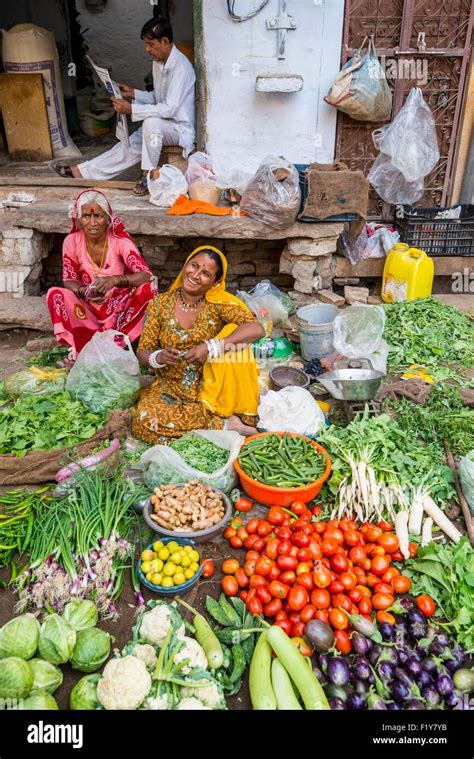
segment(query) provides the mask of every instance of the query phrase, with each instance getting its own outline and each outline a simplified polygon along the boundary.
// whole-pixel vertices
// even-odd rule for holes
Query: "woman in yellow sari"
[[[145,325],[139,343],[137,355],[141,364],[156,370],[156,380],[142,395],[133,415],[132,430],[135,436],[151,444],[159,443],[165,438],[176,438],[195,429],[230,429],[246,435],[255,433],[255,428],[245,423],[247,417],[256,416],[258,401],[258,371],[250,345],[264,335],[264,330],[244,303],[225,290],[227,261],[222,252],[211,246],[201,246],[193,251],[187,259],[180,274],[167,292],[156,297],[148,306]]]

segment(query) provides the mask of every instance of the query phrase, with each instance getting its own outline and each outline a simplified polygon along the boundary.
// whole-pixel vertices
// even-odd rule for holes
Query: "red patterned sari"
[[[48,289],[47,302],[58,344],[72,347],[72,356],[74,360],[95,332],[111,329],[120,331],[128,335],[132,342],[140,336],[144,321],[146,308],[149,302],[157,293],[151,270],[141,256],[132,239],[126,232],[122,223],[109,206],[112,225],[108,232],[106,257],[102,269],[95,265],[87,251],[85,233],[78,228],[76,212],[78,199],[76,198],[73,214],[73,224],[71,233],[65,238],[63,245],[63,280],[77,282],[82,285],[86,286],[92,283],[96,276],[107,276],[127,274],[144,271],[150,272],[150,281],[136,287],[128,288],[114,288],[105,296],[106,300],[99,305],[80,297],[66,288],[55,287]]]

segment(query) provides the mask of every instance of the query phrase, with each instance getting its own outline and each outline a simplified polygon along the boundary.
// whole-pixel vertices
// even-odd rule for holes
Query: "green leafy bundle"
[[[175,450],[183,459],[188,466],[205,473],[210,474],[225,466],[229,457],[229,451],[218,446],[204,438],[193,434],[187,434],[169,444],[169,447]]]
[[[64,392],[38,399],[26,396],[19,399],[14,403],[0,408],[0,455],[7,454],[22,456],[33,450],[50,450],[72,446],[90,438],[104,423],[106,415],[91,413],[80,402],[72,399],[68,392]]]
[[[31,358],[26,361],[27,366],[54,367],[56,366],[58,361],[63,359],[69,354],[69,347],[57,346],[53,348],[36,354]]]
[[[427,594],[435,601],[437,607],[436,616],[444,617],[448,622],[442,626],[455,635],[456,639],[465,646],[468,652],[474,652],[474,552],[464,536],[458,543],[431,543],[426,547],[418,549],[417,558],[409,561],[406,570],[412,581],[412,595]]]

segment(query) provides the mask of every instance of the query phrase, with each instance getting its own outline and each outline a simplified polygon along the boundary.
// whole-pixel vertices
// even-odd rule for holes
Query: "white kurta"
[[[134,90],[131,119],[135,121],[143,121],[143,126],[130,136],[130,147],[125,147],[121,141],[111,149],[91,160],[77,165],[83,177],[93,179],[111,179],[141,160],[141,168],[145,171],[155,168],[158,164],[161,151],[163,145],[180,145],[183,149],[183,156],[187,157],[193,148],[195,137],[195,99],[194,92],[196,79],[194,69],[188,58],[173,45],[169,58],[165,63],[154,61],[152,69],[154,90],[150,92],[138,90]]]

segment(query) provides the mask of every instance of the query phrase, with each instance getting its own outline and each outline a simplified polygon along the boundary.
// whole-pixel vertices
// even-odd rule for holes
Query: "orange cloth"
[[[237,210],[232,207],[219,207],[213,204],[203,201],[192,201],[183,195],[179,195],[172,207],[168,210],[167,214],[172,215],[189,215],[195,213],[199,213],[213,215],[224,215],[245,216],[247,215],[244,211]]]

